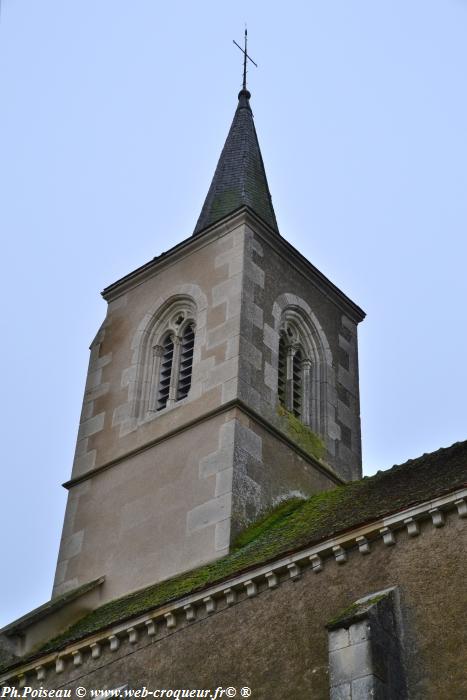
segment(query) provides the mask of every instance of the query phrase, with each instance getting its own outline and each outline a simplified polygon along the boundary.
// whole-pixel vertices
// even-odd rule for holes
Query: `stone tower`
[[[357,324],[365,317],[362,311],[279,234],[250,106],[250,92],[241,90],[235,115],[193,236],[103,290],[108,306],[107,316],[93,341],[73,469],[54,586],[54,597],[103,576],[102,601],[111,599],[227,554],[237,532],[264,511],[288,497],[309,495],[361,476],[361,466],[357,338]]]

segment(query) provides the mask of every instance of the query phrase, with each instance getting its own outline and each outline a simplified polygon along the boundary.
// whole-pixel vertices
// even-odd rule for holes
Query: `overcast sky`
[[[463,0],[311,0],[280,2],[262,0],[159,2],[155,0],[3,0],[0,23],[0,197],[2,337],[2,427],[0,626],[50,598],[66,495],[60,484],[69,478],[88,359],[88,347],[105,315],[100,289],[191,234],[232,118],[241,81],[241,54],[231,41],[240,41],[247,20],[251,54],[259,66],[248,73],[255,119],[281,233],[369,314],[360,330],[360,368],[364,470],[367,474],[467,438],[465,403],[467,393],[466,262],[467,184],[467,3]]]

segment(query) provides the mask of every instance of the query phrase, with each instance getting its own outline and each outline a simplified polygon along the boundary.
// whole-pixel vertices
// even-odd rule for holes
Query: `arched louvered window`
[[[303,299],[289,293],[280,296],[274,304],[274,329],[277,334],[276,346],[277,352],[272,354],[272,365],[277,371],[277,403],[291,413],[306,426],[314,432],[333,441],[334,426],[330,426],[337,400],[334,390],[335,384],[335,373],[332,355],[327,338],[314,312]],[[271,377],[271,366],[265,366],[264,373],[265,382],[269,384]]]
[[[160,411],[166,407],[169,397],[173,366],[174,348],[173,336],[169,333],[166,337],[161,346],[160,357],[160,362],[158,382],[157,403],[156,411]]]
[[[197,345],[195,340],[196,328],[197,308],[192,298],[180,295],[168,300],[153,316],[141,331],[140,347],[138,351],[136,381],[133,390],[133,416],[139,421],[144,422],[153,419],[157,413],[162,412],[175,406],[179,402],[189,400],[191,394],[198,390],[199,386],[196,382]]]
[[[308,424],[309,418],[309,411],[307,407],[310,402],[309,382],[310,362],[307,358],[304,351],[300,331],[291,323],[286,322],[282,327],[279,339],[278,366],[278,397],[279,403],[301,420]]]
[[[152,400],[152,410],[160,411],[187,397],[191,388],[195,337],[195,322],[187,318],[187,314],[182,312],[175,315],[170,322],[171,330],[166,332],[161,342],[153,347],[154,356],[153,387],[151,394],[156,398]]]
[[[179,372],[177,390],[177,401],[185,398],[188,394],[191,386],[194,345],[195,336],[193,323],[189,323],[183,330],[180,341],[180,355]]]

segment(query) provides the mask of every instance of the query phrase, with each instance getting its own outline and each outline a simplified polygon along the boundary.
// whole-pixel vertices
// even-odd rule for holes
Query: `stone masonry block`
[[[131,382],[136,380],[137,369],[137,365],[132,365],[122,371],[121,382],[121,387],[123,388],[127,386]]]
[[[255,263],[250,260],[246,263],[245,268],[245,272],[248,278],[252,280],[256,285],[263,289],[265,284],[265,274],[263,270]]]
[[[231,492],[232,491],[233,469],[232,467],[218,472],[216,476],[215,496],[218,497]]]
[[[83,405],[81,413],[81,422],[93,416],[94,410],[94,401],[88,401],[90,400],[83,402]]]
[[[331,631],[329,635],[329,651],[333,651],[349,646],[349,630],[344,628]]]
[[[70,493],[66,508],[66,517],[62,533],[62,540],[72,535],[76,530],[75,523],[76,515],[78,511],[79,501],[79,496],[74,496],[76,495]]]
[[[242,254],[236,256],[232,256],[229,262],[229,276],[233,276],[242,272],[244,263]]]
[[[246,314],[248,319],[254,326],[258,328],[263,329],[263,309],[254,303],[249,301],[246,306]]]
[[[222,425],[219,431],[219,435],[220,445],[223,447],[228,445],[233,446],[235,439],[235,432],[237,423],[237,419],[232,419]]]
[[[370,642],[366,641],[331,652],[329,653],[330,668],[330,681],[332,686],[350,682],[355,679],[372,674],[373,670]]]
[[[353,427],[356,421],[355,413],[350,410],[342,401],[338,399],[337,406],[337,415],[340,422],[345,425],[349,427]]]
[[[60,560],[65,560],[70,558],[79,554],[82,548],[83,541],[84,535],[84,530],[81,530],[66,538],[62,541],[60,555]]]
[[[204,388],[209,389],[219,385],[236,376],[238,372],[238,365],[237,358],[232,358],[214,367],[210,372],[205,384]]]
[[[349,355],[353,353],[354,351],[354,347],[353,343],[350,343],[344,336],[340,335],[339,336],[338,338],[339,346],[340,347],[346,351]]]
[[[93,435],[102,430],[104,426],[105,412],[103,412],[81,423],[79,430],[78,436],[78,440]]]
[[[356,333],[356,328],[357,328],[356,324],[347,317],[344,315],[342,315],[341,320],[341,324],[347,328],[354,334]]]
[[[242,359],[246,359],[254,368],[260,370],[262,366],[262,355],[261,351],[257,349],[254,345],[247,340],[243,339],[241,345],[241,355]]]
[[[263,342],[270,350],[276,351],[279,343],[279,333],[269,325],[265,323],[263,327]]]
[[[255,238],[255,234],[253,230],[248,227],[246,236],[246,240],[249,251],[254,251],[261,257],[265,256],[264,255],[263,247],[257,238]]]
[[[361,642],[366,641],[370,638],[370,628],[367,620],[363,620],[350,626],[348,631],[350,635],[350,644],[357,644]]]
[[[230,544],[230,517],[216,524],[215,531],[215,551],[220,552],[226,550],[226,554]]]
[[[354,375],[349,372],[339,365],[338,368],[338,381],[349,391],[353,394],[355,393],[355,379]]]
[[[96,369],[88,373],[85,387],[85,391],[88,391],[100,385],[102,378],[102,369]]]
[[[226,494],[220,497],[212,499],[201,505],[196,507],[187,513],[187,533],[190,534],[204,528],[222,521],[229,517],[231,513],[231,494]]]
[[[261,461],[262,459],[262,438],[250,429],[238,422],[237,427],[237,432],[238,444],[249,454],[256,460]]]
[[[226,315],[227,319],[235,318],[239,316],[241,312],[242,306],[242,299],[241,295],[236,295],[229,299],[226,305]]]
[[[217,269],[225,265],[229,265],[229,270],[230,274],[236,274],[230,271],[230,266],[233,262],[240,261],[240,264],[243,260],[242,250],[240,250],[235,253],[231,250],[228,250],[218,254],[214,259],[214,267]],[[240,271],[241,267],[236,271],[236,273]]]
[[[88,438],[81,438],[83,439],[78,439],[77,442],[75,450],[75,459],[78,457],[85,455],[88,451],[88,446],[89,442]]]
[[[222,394],[221,399],[223,403],[225,403],[237,398],[238,394],[238,377],[234,377],[226,382],[222,386]]]
[[[66,571],[68,566],[68,562],[67,560],[59,562],[56,569],[55,580],[55,586],[61,585],[64,581],[66,577]]]
[[[92,450],[80,456],[75,458],[73,468],[81,473],[91,470],[95,466],[97,450]]]
[[[352,700],[351,689],[351,683],[346,683],[338,686],[332,687],[330,690],[330,700]]]
[[[102,396],[108,393],[110,389],[110,382],[103,382],[94,388],[86,391],[85,398],[86,401],[93,401]]]
[[[265,361],[264,376],[264,381],[267,387],[269,387],[274,393],[277,389],[277,372],[272,365]]]
[[[238,396],[249,405],[252,409],[259,411],[261,410],[262,400],[261,394],[255,389],[243,378],[238,380]]]
[[[242,281],[241,275],[236,275],[216,285],[212,289],[212,304],[214,308],[217,305],[228,301],[236,295],[241,295]]]
[[[219,472],[229,468],[232,464],[233,446],[226,446],[221,448],[217,451],[201,459],[199,465],[200,478],[205,478],[218,473]]]
[[[199,362],[197,367],[196,376],[199,381],[206,381],[212,369],[215,365],[215,357],[209,357]]]
[[[199,470],[200,478],[206,478],[224,470],[232,467],[234,445],[237,420],[231,420],[222,425],[219,431],[219,449],[202,458],[199,463]]]
[[[206,348],[211,349],[223,344],[230,338],[239,335],[240,331],[240,315],[233,318],[208,331],[207,336]]]
[[[381,682],[373,676],[366,676],[352,681],[351,688],[351,696],[352,700],[387,700],[388,697]]]
[[[240,335],[236,335],[236,336],[229,338],[227,342],[227,346],[225,354],[225,360],[235,357],[239,355],[240,349]]]
[[[112,427],[120,425],[129,419],[131,413],[129,404],[125,403],[118,406],[114,409],[112,417]]]
[[[98,356],[92,360],[91,366],[93,370],[101,369],[107,365],[112,361],[112,353],[108,353],[108,354],[102,356]]]

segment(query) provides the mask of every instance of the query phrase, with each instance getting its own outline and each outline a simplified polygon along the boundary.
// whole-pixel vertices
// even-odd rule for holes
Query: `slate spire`
[[[217,165],[216,170],[193,235],[201,233],[204,229],[243,207],[247,207],[257,215],[278,233],[278,228],[270,194],[249,100],[251,96],[248,90],[242,89],[238,96],[238,104],[229,133]]]

